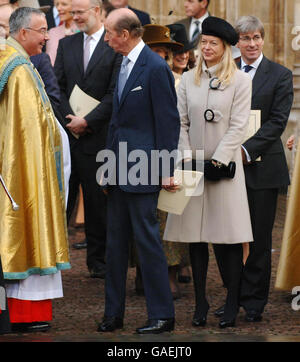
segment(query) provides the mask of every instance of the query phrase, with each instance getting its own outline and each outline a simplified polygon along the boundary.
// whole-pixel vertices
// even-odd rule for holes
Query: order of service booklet
[[[101,103],[100,102],[94,98],[90,96],[83,91],[82,91],[80,87],[76,84],[73,89],[71,94],[69,100],[70,105],[75,115],[83,118],[89,113],[96,107]],[[79,135],[76,134],[72,132],[73,136],[79,139]]]
[[[163,189],[160,192],[158,200],[158,208],[163,211],[175,214],[180,215],[182,214],[187,204],[190,199],[195,193],[198,187],[200,181],[203,176],[203,172],[187,170],[182,170],[176,169],[174,172],[174,180],[180,185],[180,189],[175,192],[169,192]]]

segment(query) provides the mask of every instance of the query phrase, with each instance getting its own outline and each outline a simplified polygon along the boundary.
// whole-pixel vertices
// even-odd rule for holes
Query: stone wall
[[[211,0],[209,10],[212,15],[222,17],[233,24],[240,16],[252,14],[260,18],[265,25],[266,35],[264,53],[270,58],[292,69],[294,62],[294,51],[292,51],[291,44],[293,36],[291,31],[297,21],[300,26],[300,0],[266,0],[262,1],[258,0]],[[185,16],[183,0],[129,0],[132,6],[148,12],[151,16],[152,22],[163,25],[175,22]],[[171,15],[168,14],[172,11]]]

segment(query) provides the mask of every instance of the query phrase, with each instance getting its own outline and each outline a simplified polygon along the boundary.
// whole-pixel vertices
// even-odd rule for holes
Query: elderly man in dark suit
[[[105,147],[108,125],[111,116],[113,92],[122,57],[116,54],[104,41],[105,30],[101,18],[102,7],[100,0],[72,0],[73,19],[81,32],[65,38],[59,42],[57,56],[54,68],[61,91],[61,105],[60,110],[65,120],[64,125],[69,132],[69,136],[71,149],[72,167],[69,198],[67,213],[69,219],[75,205],[79,184],[82,184],[85,214],[85,231],[87,243],[87,265],[92,277],[104,278],[105,272],[106,219],[106,199],[96,180],[96,171],[99,165],[96,161],[96,154]],[[69,98],[75,85],[87,94],[101,103],[83,118],[75,116],[69,102]]]
[[[197,45],[198,40],[201,33],[202,26],[202,22],[209,16],[208,9],[209,4],[210,0],[184,0],[184,4],[185,10],[187,17],[180,20],[176,23],[184,24],[189,41]]]
[[[283,66],[269,60],[262,54],[265,34],[263,25],[259,19],[253,16],[244,16],[237,21],[236,30],[239,35],[239,41],[237,45],[241,52],[240,68],[251,76],[253,80],[252,89],[252,110],[261,110],[261,128],[241,146],[247,187],[248,197],[254,240],[250,245],[250,253],[245,264],[243,274],[241,286],[240,304],[246,311],[246,322],[258,322],[262,320],[262,314],[267,303],[270,284],[271,268],[272,232],[276,211],[278,193],[281,188],[286,188],[289,184],[289,174],[283,146],[280,138],[286,126],[293,100],[293,85],[292,72]]]
[[[126,7],[133,11],[136,14],[140,21],[143,26],[151,23],[151,20],[149,14],[143,11],[133,8],[128,5],[128,0],[110,0],[111,4],[116,8],[119,8]]]
[[[137,333],[143,334],[170,331],[174,329],[174,307],[168,279],[168,269],[159,233],[159,225],[156,215],[157,201],[161,186],[171,191],[175,189],[172,164],[167,172],[164,167],[151,167],[151,151],[164,151],[169,154],[177,147],[180,125],[179,115],[177,110],[173,76],[166,62],[149,48],[142,40],[143,29],[137,17],[131,10],[123,8],[111,12],[105,21],[106,33],[105,39],[114,50],[124,55],[117,85],[114,93],[113,112],[108,134],[107,148],[116,156],[116,183],[108,175],[109,184],[107,188],[108,202],[107,268],[105,291],[106,295],[104,319],[97,329],[102,332],[112,331],[123,326],[123,319],[125,310],[126,279],[128,263],[128,243],[135,238],[144,285],[148,314],[148,321],[145,326],[137,329]],[[136,172],[140,162],[130,160],[135,152],[141,154],[141,166],[146,176],[136,182],[130,177]],[[120,148],[126,146],[126,150],[120,153]]]

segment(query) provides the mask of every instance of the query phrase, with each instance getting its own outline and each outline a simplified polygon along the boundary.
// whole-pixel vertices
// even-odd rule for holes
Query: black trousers
[[[5,334],[10,332],[11,331],[11,327],[10,323],[9,314],[7,303],[6,295],[5,291],[5,287],[2,269],[1,258],[0,259],[0,307],[2,312],[0,314],[0,334]]]
[[[271,269],[272,232],[273,227],[276,214],[276,209],[279,189],[254,190],[247,187],[248,198],[254,241],[250,243],[250,253],[243,270],[241,286],[240,305],[246,310],[253,310],[262,313],[266,304],[267,304],[270,285]]]
[[[82,187],[84,203],[84,213],[85,231],[87,243],[87,264],[88,268],[95,267],[99,263],[103,263],[105,259],[106,233],[107,221],[107,202],[106,197],[96,181],[96,173],[101,164],[96,162],[96,154],[87,154],[82,151],[82,146],[78,143],[71,147],[71,160],[72,164],[71,175],[69,185],[69,194],[67,210],[67,220],[69,221],[75,206],[80,183]]]
[[[240,287],[243,265],[243,252],[241,244],[213,244],[215,254],[219,267],[222,266],[220,270],[222,274],[222,279],[226,281],[227,293],[225,308],[224,318],[230,320],[235,318],[238,310]],[[203,242],[204,243],[190,243],[190,257],[192,269],[194,284],[196,308],[195,313],[196,318],[205,316],[209,307],[206,297],[206,281],[208,266],[209,255],[208,248],[208,244]]]

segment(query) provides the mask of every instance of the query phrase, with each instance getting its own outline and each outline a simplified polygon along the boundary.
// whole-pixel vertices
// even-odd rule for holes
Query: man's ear
[[[18,36],[19,39],[24,41],[25,40],[27,39],[27,32],[25,28],[21,28],[19,31]]]

